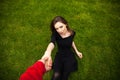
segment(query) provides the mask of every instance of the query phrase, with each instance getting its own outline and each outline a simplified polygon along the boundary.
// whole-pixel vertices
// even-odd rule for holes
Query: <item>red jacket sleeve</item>
[[[46,71],[45,66],[42,62],[38,61],[31,66],[20,76],[20,80],[42,80],[43,76],[43,75]]]

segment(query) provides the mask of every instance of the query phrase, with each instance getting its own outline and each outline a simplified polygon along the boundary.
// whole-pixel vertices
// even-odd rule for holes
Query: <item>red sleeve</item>
[[[31,66],[20,76],[20,80],[42,80],[43,75],[46,71],[45,67],[43,63],[39,61],[38,61]]]

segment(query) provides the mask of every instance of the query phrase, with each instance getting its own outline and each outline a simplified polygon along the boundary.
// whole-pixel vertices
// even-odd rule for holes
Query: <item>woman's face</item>
[[[57,32],[62,35],[63,33],[64,35],[67,30],[66,25],[64,23],[58,22],[54,25],[54,26]]]

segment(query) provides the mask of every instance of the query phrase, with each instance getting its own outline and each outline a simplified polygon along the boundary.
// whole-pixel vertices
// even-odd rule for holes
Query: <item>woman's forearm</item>
[[[72,46],[75,52],[77,53],[78,51],[76,46],[73,40],[72,45]]]
[[[45,55],[51,55],[51,53],[54,48],[54,44],[52,42],[50,43],[49,44],[45,52]]]
[[[74,42],[73,40],[72,46],[76,53],[80,59],[83,57],[81,52],[78,51]]]

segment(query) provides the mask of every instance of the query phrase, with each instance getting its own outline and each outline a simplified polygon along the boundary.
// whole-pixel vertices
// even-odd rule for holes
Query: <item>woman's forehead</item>
[[[57,27],[65,25],[65,24],[61,22],[57,22],[55,25],[55,27]]]

